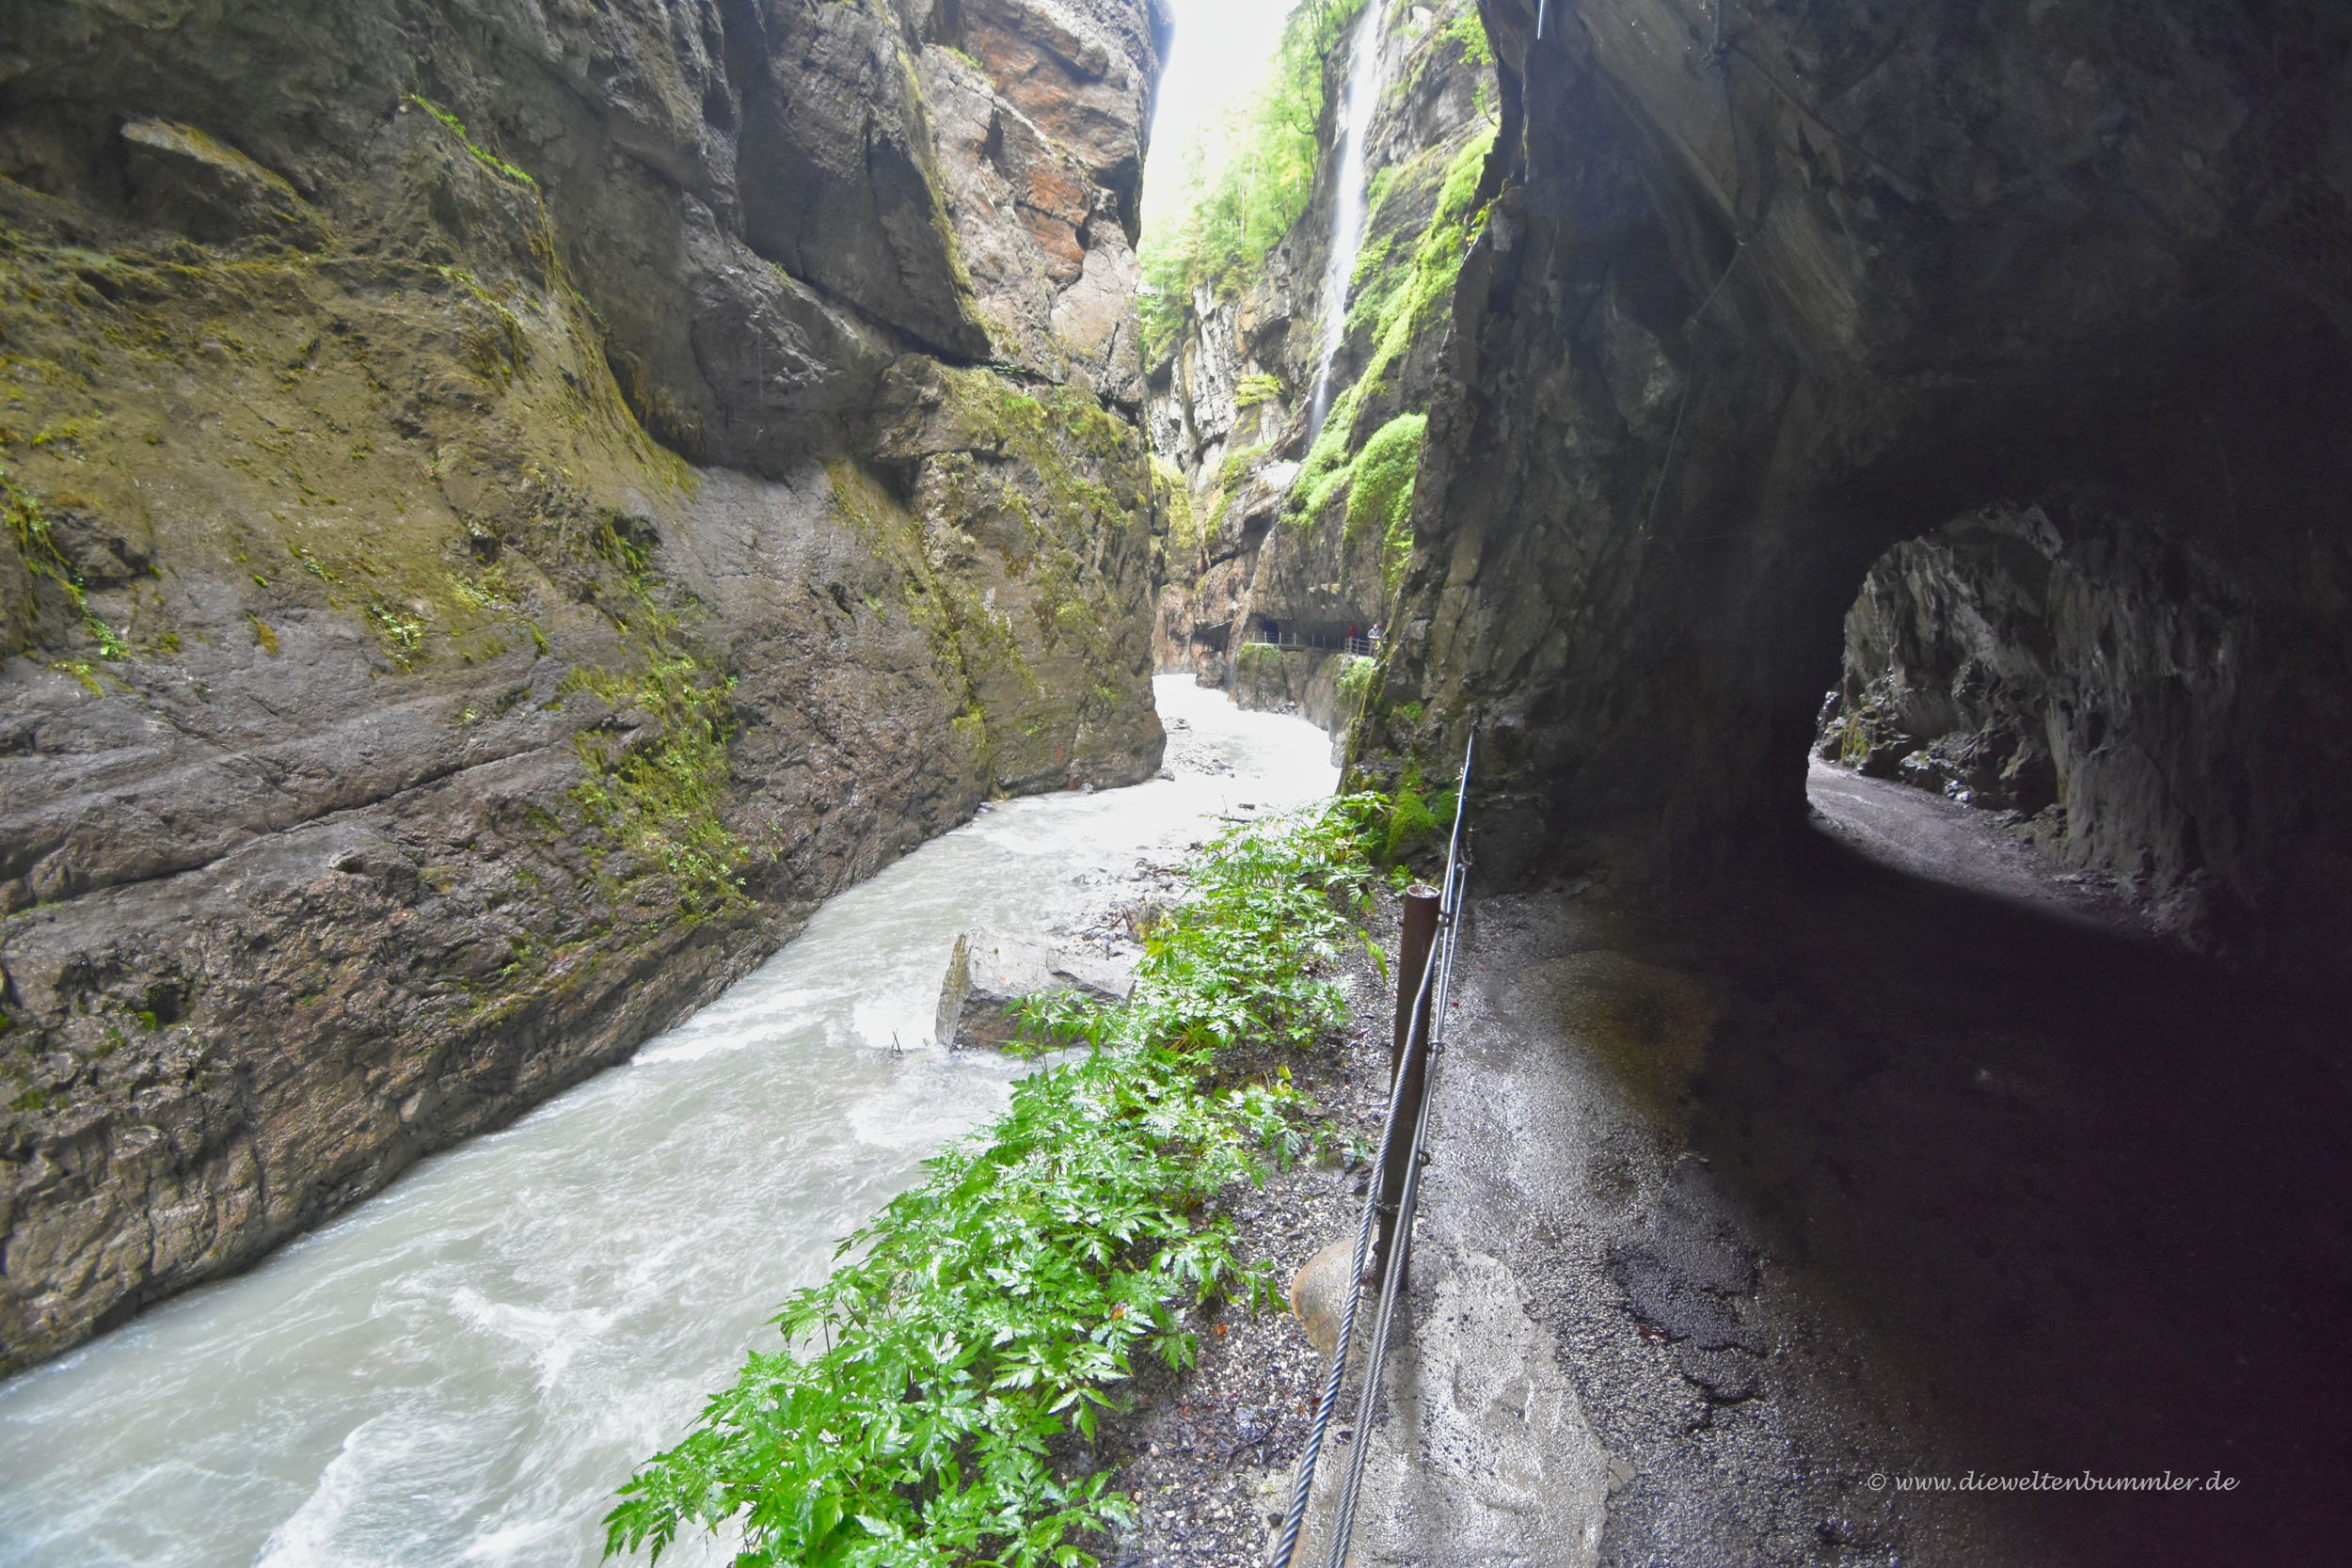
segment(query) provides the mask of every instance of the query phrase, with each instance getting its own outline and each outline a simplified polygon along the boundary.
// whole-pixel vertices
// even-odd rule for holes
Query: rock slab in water
[[[978,932],[961,933],[947,963],[934,1029],[935,1041],[950,1049],[1009,1045],[1018,1035],[1017,1021],[1009,1014],[1013,1005],[1034,994],[1071,990],[1102,1002],[1124,1002],[1133,990],[1133,975],[1114,963],[1071,956],[1027,941]]]

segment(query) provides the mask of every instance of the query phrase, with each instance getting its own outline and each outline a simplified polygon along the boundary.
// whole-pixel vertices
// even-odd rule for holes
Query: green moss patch
[[[1384,262],[1363,285],[1351,309],[1351,332],[1366,331],[1375,346],[1363,372],[1335,401],[1285,500],[1285,515],[1295,527],[1319,524],[1343,496],[1346,501],[1343,538],[1351,544],[1379,540],[1384,578],[1392,591],[1410,550],[1410,498],[1426,421],[1421,413],[1397,414],[1371,432],[1361,429],[1362,416],[1376,393],[1388,393],[1399,366],[1425,334],[1442,329],[1463,261],[1486,217],[1476,198],[1494,133],[1491,127],[1469,137],[1442,165],[1432,219],[1411,249],[1410,261]],[[1390,188],[1388,200],[1407,199],[1417,177],[1406,176]]]
[[[452,133],[472,156],[485,166],[506,178],[535,189],[537,182],[530,174],[488,151],[473,141],[468,129],[456,116],[421,96],[411,94],[404,101],[424,110]]]
[[[1202,534],[1186,478],[1179,466],[1154,453],[1151,459],[1155,508],[1167,518],[1167,550],[1170,563],[1181,563],[1188,570],[1193,566],[1202,545]]]
[[[603,732],[583,732],[574,740],[588,775],[572,790],[587,820],[615,845],[668,877],[685,913],[702,916],[745,900],[739,870],[753,852],[725,824],[723,812],[730,794],[731,680],[690,655],[660,647],[637,673],[582,670],[567,679],[566,689],[592,692],[622,714],[637,714],[647,721],[635,738],[621,738]]]

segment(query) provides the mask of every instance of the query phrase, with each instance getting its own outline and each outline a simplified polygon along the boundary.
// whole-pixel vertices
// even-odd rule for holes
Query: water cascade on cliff
[[[399,1563],[596,1564],[603,1513],[635,1464],[675,1441],[750,1348],[777,1343],[764,1321],[787,1293],[827,1273],[834,1243],[917,1179],[921,1160],[1000,1109],[1019,1064],[986,1051],[950,1054],[927,1047],[945,961],[960,928],[1043,935],[1071,904],[1073,884],[1115,881],[1142,860],[1169,864],[1227,817],[1324,795],[1336,782],[1322,732],[1294,720],[1238,711],[1184,677],[1162,677],[1155,694],[1171,729],[1171,781],[1005,801],[833,900],[768,964],[623,1066],[547,1104],[516,1125],[425,1162],[383,1194],[241,1276],[192,1292],[0,1388],[0,1561],[52,1565]],[[730,1554],[697,1537],[663,1560],[724,1562]]]
[[[1311,445],[1328,413],[1333,363],[1345,337],[1347,295],[1363,230],[1367,191],[1366,133],[1377,104],[1380,53],[1379,4],[1367,4],[1354,26],[1346,96],[1341,110],[1341,165],[1334,190],[1328,264],[1323,290],[1323,336],[1313,389],[1308,436]]]

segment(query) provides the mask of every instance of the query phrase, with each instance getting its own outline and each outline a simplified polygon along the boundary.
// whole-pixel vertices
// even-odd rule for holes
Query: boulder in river
[[[1045,991],[1073,990],[1104,1002],[1126,1001],[1134,986],[1133,974],[1118,963],[1064,954],[1036,942],[982,932],[960,934],[946,968],[933,1037],[949,1050],[978,1046],[1003,1047],[1012,1042],[1020,1031],[1010,1007],[1026,997]]]

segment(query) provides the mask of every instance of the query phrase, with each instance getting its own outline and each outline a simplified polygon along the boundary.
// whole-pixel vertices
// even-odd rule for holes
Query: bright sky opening
[[[1145,221],[1148,228],[1160,206],[1181,193],[1181,156],[1200,127],[1217,115],[1230,111],[1261,83],[1293,6],[1280,0],[1169,0],[1176,32],[1163,71],[1152,127],[1144,196]]]

